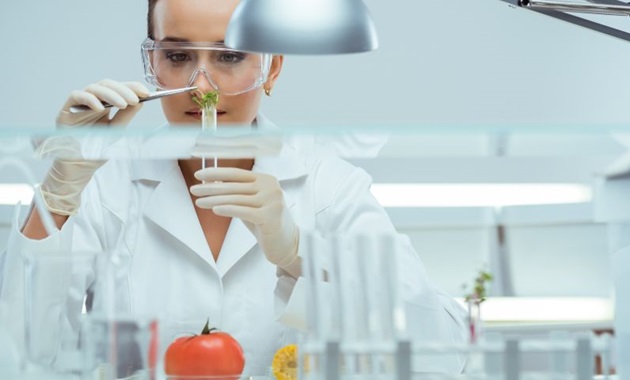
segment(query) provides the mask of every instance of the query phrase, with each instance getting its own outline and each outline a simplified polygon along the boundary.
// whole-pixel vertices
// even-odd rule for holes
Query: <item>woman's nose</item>
[[[204,94],[209,92],[218,90],[216,85],[205,68],[198,68],[193,74],[189,86],[197,86],[198,90],[204,93]]]

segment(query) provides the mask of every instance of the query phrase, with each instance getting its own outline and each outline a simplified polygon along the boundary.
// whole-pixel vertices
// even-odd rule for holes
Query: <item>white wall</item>
[[[470,289],[463,289],[462,284],[470,285],[479,269],[486,268],[496,276],[489,288],[489,296],[514,296],[537,297],[559,296],[566,297],[610,297],[613,285],[606,226],[593,222],[591,202],[555,205],[510,206],[497,210],[489,207],[453,208],[387,208],[389,215],[399,232],[406,234],[421,258],[431,281],[452,296],[464,296]],[[499,244],[498,225],[502,226],[503,245]]]
[[[269,116],[281,124],[312,122],[332,123],[354,121],[384,122],[397,121],[505,122],[516,121],[555,123],[562,122],[614,122],[630,120],[629,94],[630,76],[626,68],[630,58],[630,47],[627,43],[521,9],[513,9],[499,0],[366,0],[375,18],[382,45],[377,52],[349,56],[327,57],[288,57],[282,77],[273,96],[264,106]],[[37,0],[29,1],[5,0],[0,3],[0,34],[5,37],[0,65],[0,126],[51,123],[69,91],[105,77],[124,80],[142,80],[139,46],[145,35],[146,0]],[[135,122],[141,124],[163,123],[159,106],[154,103],[145,109]],[[44,101],[37,112],[32,112],[37,101]]]

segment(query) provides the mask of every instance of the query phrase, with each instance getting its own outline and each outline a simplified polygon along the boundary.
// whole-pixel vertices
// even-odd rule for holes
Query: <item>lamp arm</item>
[[[548,0],[499,0],[509,4],[514,7],[526,9],[539,13],[601,33],[630,42],[630,33],[579,17],[566,12],[590,14],[626,16],[630,16],[630,4],[615,0],[589,0],[590,4],[582,3]]]

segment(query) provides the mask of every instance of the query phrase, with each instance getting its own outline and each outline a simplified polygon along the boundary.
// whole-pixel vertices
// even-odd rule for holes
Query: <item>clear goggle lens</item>
[[[202,76],[221,94],[228,95],[238,95],[260,87],[266,82],[271,62],[271,55],[238,51],[230,49],[219,43],[203,43],[157,42],[147,38],[142,46],[142,51],[146,81],[160,89],[172,89],[186,87],[192,85]]]

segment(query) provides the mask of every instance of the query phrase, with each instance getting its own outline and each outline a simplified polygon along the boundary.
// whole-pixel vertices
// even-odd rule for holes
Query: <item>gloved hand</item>
[[[212,210],[215,214],[220,216],[240,218],[255,236],[265,255],[270,262],[283,269],[294,266],[298,258],[299,228],[294,222],[285,204],[282,190],[276,178],[268,175],[235,168],[208,168],[194,173],[197,179],[206,182],[191,187],[191,193],[199,198],[195,202],[198,207]]]
[[[136,82],[122,83],[110,80],[104,80],[88,86],[84,90],[72,92],[57,118],[56,122],[60,128],[92,125],[107,126],[125,126],[141,108],[139,98],[149,96],[149,91],[140,83]],[[74,149],[66,145],[64,148],[66,155],[68,150],[78,150],[76,159],[59,158],[55,159],[40,189],[48,210],[58,215],[71,215],[76,213],[80,205],[81,193],[97,169],[103,165],[105,161],[88,161],[80,159],[80,145]],[[74,114],[69,112],[70,106],[83,105],[88,106],[92,110]],[[102,102],[108,102],[120,110],[110,119],[110,110],[103,107]]]

